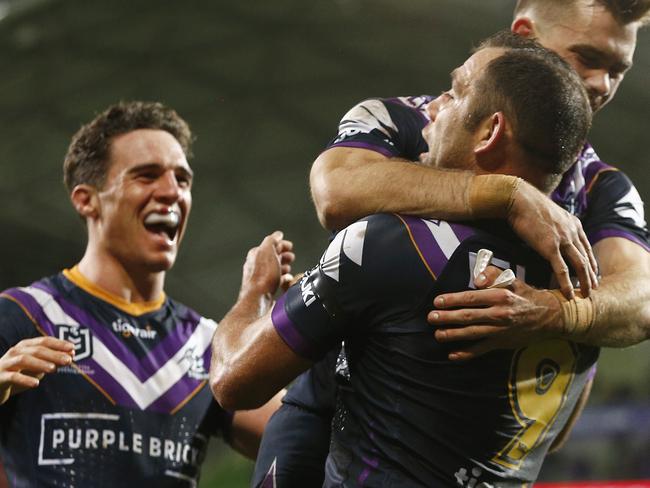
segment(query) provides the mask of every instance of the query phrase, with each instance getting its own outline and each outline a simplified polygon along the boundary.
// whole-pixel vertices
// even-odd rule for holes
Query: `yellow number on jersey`
[[[521,428],[501,452],[495,456],[494,461],[509,468],[518,469],[526,456],[542,441],[564,404],[575,373],[576,361],[576,353],[572,344],[561,340],[551,340],[516,351],[512,359],[509,386],[509,398],[512,411]]]

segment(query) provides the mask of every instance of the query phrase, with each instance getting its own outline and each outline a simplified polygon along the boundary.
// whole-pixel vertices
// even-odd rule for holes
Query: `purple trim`
[[[328,149],[335,147],[345,147],[358,148],[365,149],[377,152],[381,154],[386,157],[391,158],[396,157],[396,152],[391,151],[382,146],[364,142],[358,141],[341,141],[343,142],[336,143],[332,145],[327,148]]]
[[[357,481],[360,486],[364,486],[367,479],[373,470],[377,469],[379,465],[378,459],[370,459],[364,456],[361,456],[362,461],[367,466],[363,470],[358,477]]]
[[[192,394],[204,380],[200,380],[189,378],[184,375],[184,376],[156,400],[148,406],[145,410],[150,411],[154,411],[164,413],[168,413],[174,409]]]
[[[29,294],[16,288],[15,288],[4,291],[3,293],[14,298],[16,300],[24,307],[42,329],[49,335],[53,337],[58,337],[58,336],[51,321],[47,318],[38,302]]]
[[[466,225],[453,223],[449,223],[455,235],[456,235],[460,242],[462,242],[476,234],[475,229],[471,227]]]
[[[287,345],[297,354],[308,359],[314,359],[316,355],[313,347],[306,341],[288,315],[285,309],[285,304],[287,293],[285,293],[275,304],[272,311],[272,322],[277,332]]]
[[[139,407],[130,395],[115,378],[114,376],[102,368],[96,361],[91,358],[87,358],[78,363],[83,365],[93,370],[93,374],[86,375],[111,397],[111,399],[121,406],[129,408],[139,409]]]
[[[433,273],[436,279],[442,272],[448,261],[430,230],[422,219],[410,216],[400,216],[404,221],[410,230],[416,245],[426,263]]]
[[[109,325],[100,322],[92,315],[85,310],[66,300],[55,290],[40,283],[33,285],[51,294],[64,311],[81,325],[88,327],[97,338],[136,375],[139,380],[144,382],[154,374],[172,357],[176,354],[182,345],[186,343],[196,328],[200,319],[199,315],[188,309],[188,316],[178,320],[178,326],[171,330],[165,338],[143,357],[139,358],[130,351],[122,340],[118,338],[120,333],[114,332]]]
[[[606,229],[595,232],[587,234],[588,239],[593,246],[599,241],[609,237],[619,237],[624,238],[633,242],[643,247],[646,251],[650,252],[650,245],[642,240],[634,234],[626,232],[622,230],[612,229]]]
[[[102,325],[86,312],[62,299],[56,291],[41,283],[33,284],[33,286],[51,294],[64,311],[83,326],[87,326],[97,338],[109,348],[134,374],[140,381],[144,382],[172,357],[179,349],[172,349],[174,340],[165,340],[164,349],[157,347],[157,355],[152,357],[151,353],[139,360],[127,349],[107,327]],[[118,404],[130,408],[139,408],[131,396],[112,375],[90,357],[77,362],[94,372],[88,376]],[[169,413],[195,390],[203,380],[197,380],[184,376],[145,410]],[[24,306],[48,335],[58,337],[55,325],[46,316],[38,302],[29,294],[18,289],[12,289],[5,292]],[[195,328],[193,322],[199,315],[194,313],[190,313],[173,332],[176,337],[185,342],[184,336],[189,336]],[[209,364],[211,351],[209,347],[203,352],[204,364]],[[119,347],[110,348],[110,343],[117,343]]]

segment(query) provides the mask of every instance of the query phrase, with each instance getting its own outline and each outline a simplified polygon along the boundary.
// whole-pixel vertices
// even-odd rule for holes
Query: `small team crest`
[[[59,339],[68,341],[74,344],[75,350],[74,363],[92,356],[92,339],[90,331],[87,327],[80,326],[58,325],[58,333]]]

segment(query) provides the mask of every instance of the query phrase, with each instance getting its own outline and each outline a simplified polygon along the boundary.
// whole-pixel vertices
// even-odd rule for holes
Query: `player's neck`
[[[135,303],[142,302],[151,302],[160,298],[163,292],[165,271],[153,272],[142,269],[127,268],[114,258],[99,255],[88,250],[78,265],[79,272],[89,281],[100,288],[118,297],[127,302]]]

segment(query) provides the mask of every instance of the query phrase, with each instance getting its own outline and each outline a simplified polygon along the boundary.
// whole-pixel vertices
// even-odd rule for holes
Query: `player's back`
[[[597,350],[562,341],[549,341],[516,351],[499,351],[465,363],[452,363],[446,358],[450,350],[436,341],[426,317],[436,294],[467,289],[476,252],[483,247],[493,250],[498,266],[510,268],[532,285],[547,287],[551,271],[543,261],[518,244],[506,228],[493,227],[507,238],[497,238],[481,230],[447,222],[380,214],[366,219],[361,255],[349,257],[351,246],[341,239],[337,278],[340,285],[364,290],[353,294],[359,303],[346,303],[344,291],[339,299],[347,314],[344,338],[352,389],[342,389],[333,426],[333,442],[327,465],[326,486],[476,486],[483,481],[492,486],[517,486],[535,479],[548,447],[566,421],[586,381],[590,369],[597,357]],[[324,273],[332,270],[326,255],[320,266]]]

